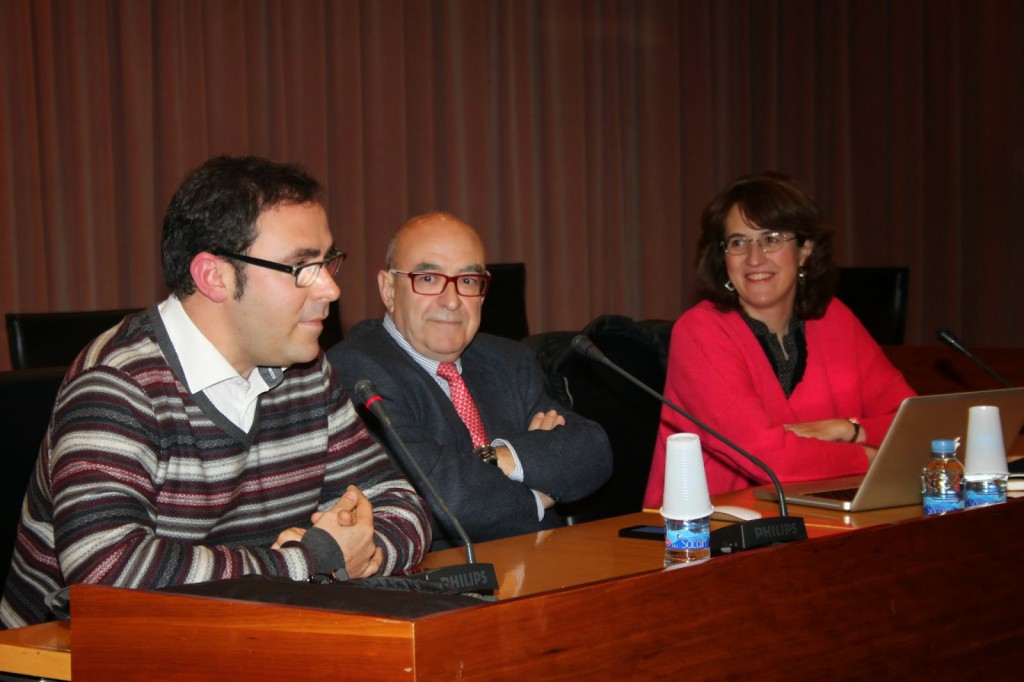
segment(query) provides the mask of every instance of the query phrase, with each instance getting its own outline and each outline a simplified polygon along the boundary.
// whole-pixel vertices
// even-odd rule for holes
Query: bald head
[[[387,248],[385,266],[389,270],[397,267],[395,263],[396,253],[399,247],[399,242],[406,233],[422,228],[440,234],[443,230],[454,234],[461,231],[468,231],[472,236],[467,238],[476,239],[482,251],[484,247],[479,236],[473,228],[452,215],[445,212],[432,212],[412,217],[400,226],[393,234]]]

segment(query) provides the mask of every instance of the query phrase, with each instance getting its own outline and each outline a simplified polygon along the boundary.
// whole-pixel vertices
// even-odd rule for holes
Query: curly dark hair
[[[219,250],[245,254],[259,235],[255,224],[262,213],[282,204],[305,204],[321,200],[321,185],[297,165],[283,164],[252,156],[240,157],[221,156],[209,160],[188,174],[170,202],[163,221],[162,258],[164,281],[169,290],[181,299],[195,292],[196,286],[190,272],[191,261],[201,252]],[[232,261],[237,273],[236,297],[241,297],[245,285],[244,264]]]
[[[720,193],[709,203],[702,214],[696,273],[698,294],[722,311],[742,310],[738,294],[725,288],[728,279],[723,243],[726,218],[734,205],[739,206],[745,219],[753,226],[766,230],[793,232],[796,236],[798,245],[803,246],[809,239],[814,245],[802,268],[803,276],[798,281],[794,312],[797,318],[804,320],[822,318],[834,292],[837,272],[833,257],[833,229],[826,224],[814,200],[801,185],[788,176],[775,172],[763,173],[741,177]]]

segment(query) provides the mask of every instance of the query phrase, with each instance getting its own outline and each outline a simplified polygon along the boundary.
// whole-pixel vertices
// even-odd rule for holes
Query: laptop
[[[978,405],[994,405],[999,407],[1004,443],[1008,447],[1014,442],[1024,425],[1024,388],[1005,389],[913,397],[904,400],[867,473],[863,475],[812,482],[783,484],[785,498],[788,503],[852,512],[921,504],[920,471],[930,454],[932,440],[960,438],[964,445],[966,441],[969,408]],[[775,501],[779,499],[772,486],[755,488],[754,494],[757,498]],[[957,451],[957,458],[963,463],[965,454],[962,445]]]

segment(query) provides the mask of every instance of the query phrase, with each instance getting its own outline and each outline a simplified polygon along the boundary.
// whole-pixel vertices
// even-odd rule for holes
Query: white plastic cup
[[[660,513],[664,518],[681,521],[699,519],[710,515],[713,510],[707,484],[699,435],[689,433],[677,433],[668,437],[666,445],[665,473],[663,503]]]
[[[969,408],[969,415],[965,461],[965,476],[990,475],[1000,475],[1004,476],[1008,474],[1007,462],[999,409],[997,406],[974,406]]]

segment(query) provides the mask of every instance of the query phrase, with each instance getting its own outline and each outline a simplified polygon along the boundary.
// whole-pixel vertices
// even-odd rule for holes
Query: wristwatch
[[[474,453],[479,456],[482,462],[498,466],[498,457],[496,448],[490,445],[483,445],[474,449]]]
[[[852,438],[848,442],[852,443],[856,442],[861,430],[861,426],[858,419],[850,417],[846,419],[854,428],[854,432]]]

